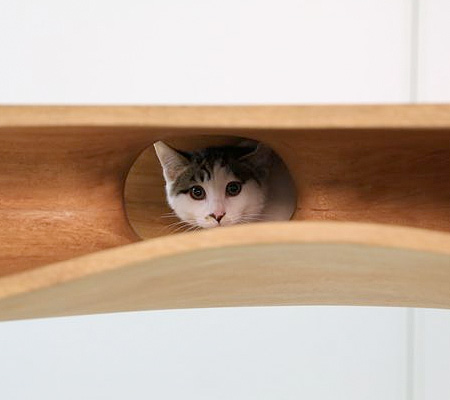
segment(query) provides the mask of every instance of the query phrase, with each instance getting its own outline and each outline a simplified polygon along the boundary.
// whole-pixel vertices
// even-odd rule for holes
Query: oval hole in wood
[[[131,226],[140,237],[146,239],[161,236],[178,232],[177,227],[170,226],[179,219],[163,217],[172,211],[166,201],[164,189],[165,184],[160,165],[152,145],[141,153],[131,168],[125,183],[125,210]],[[281,157],[275,152],[276,158],[269,181],[269,193],[266,221],[278,221],[289,220],[296,210],[297,202],[297,193],[294,181]],[[166,143],[177,149],[190,151],[211,146],[230,145],[236,145],[246,138],[235,136],[215,136],[195,136],[180,137],[164,139]]]

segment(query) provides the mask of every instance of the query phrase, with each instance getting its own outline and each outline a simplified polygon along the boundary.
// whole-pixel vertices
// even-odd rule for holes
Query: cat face
[[[203,150],[191,153],[180,152],[171,148],[162,142],[158,142],[154,145],[158,157],[163,168],[163,172],[166,183],[166,192],[168,203],[180,219],[195,227],[208,228],[231,225],[259,220],[265,206],[267,191],[267,185],[266,181],[270,166],[272,154],[270,149],[262,145],[253,148],[236,146],[208,148]]]

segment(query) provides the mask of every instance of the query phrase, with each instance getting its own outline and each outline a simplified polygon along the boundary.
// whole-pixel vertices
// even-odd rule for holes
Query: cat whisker
[[[177,232],[177,231],[182,229],[183,228],[191,225],[191,221],[176,221],[164,226],[159,230],[159,234],[164,234]]]
[[[176,233],[183,232],[190,227],[190,224],[185,224],[187,225],[180,226],[174,230],[169,233],[173,234]]]
[[[192,226],[188,228],[185,232],[194,232],[199,230],[201,228],[197,226]]]
[[[257,221],[262,221],[262,219],[260,218],[241,218],[240,221],[248,222]]]
[[[252,218],[261,219],[264,217],[260,214],[245,214],[241,217],[244,218]]]
[[[188,224],[181,224],[183,225],[171,226],[173,227],[168,227],[168,233],[172,233],[177,232],[184,229],[185,228],[191,226]]]
[[[166,226],[169,227],[174,227],[185,224],[190,224],[190,222],[188,221],[175,221],[177,222],[170,223],[170,224]]]
[[[176,221],[166,225],[162,226],[159,232],[161,234],[165,233],[168,230],[175,226],[176,226],[181,223],[180,221]],[[177,217],[173,217],[171,218],[175,218]],[[164,217],[167,218],[169,217]],[[162,218],[164,218],[163,216]]]
[[[160,214],[160,218],[178,218],[177,214],[175,212],[171,212],[169,213],[165,213],[161,215]]]
[[[259,216],[253,216],[245,215],[238,219],[237,223],[240,224],[245,223],[258,222],[263,220],[262,216],[258,215]]]
[[[172,233],[171,229],[176,228],[178,227],[174,226],[162,226],[160,230],[159,229],[158,234],[165,234],[163,235],[167,234]]]
[[[174,215],[175,213],[176,212],[172,210],[172,211],[167,212],[160,214],[163,215]]]
[[[181,221],[177,223],[171,224],[175,229],[170,233],[187,232],[188,232],[196,228],[195,220],[184,220],[186,221]]]
[[[244,214],[240,217],[243,218],[260,218],[263,216],[260,214],[254,213],[256,214]]]

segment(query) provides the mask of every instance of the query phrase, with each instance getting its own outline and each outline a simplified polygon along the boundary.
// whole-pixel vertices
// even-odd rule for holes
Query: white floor
[[[406,391],[406,363],[408,348],[405,315],[405,309],[341,307],[274,307],[265,308],[215,309],[121,314],[112,316],[83,317],[0,324],[0,375],[2,379],[0,398],[5,399],[147,399],[284,399],[315,398],[323,400],[354,399],[377,400],[404,399]]]

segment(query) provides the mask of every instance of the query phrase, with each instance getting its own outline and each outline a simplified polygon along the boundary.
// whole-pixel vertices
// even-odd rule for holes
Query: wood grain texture
[[[0,279],[0,320],[138,310],[201,307],[322,304],[428,307],[450,308],[450,235],[424,230],[368,224],[321,222],[283,222],[247,225],[169,236],[109,250]]]
[[[166,210],[160,168],[151,150],[144,151],[155,141],[161,139],[181,148],[190,148],[220,142],[235,141],[238,137],[251,138],[266,142],[282,157],[292,174],[298,190],[298,208],[293,218],[299,220],[323,220],[375,222],[450,231],[450,106],[318,106],[302,107],[286,106],[248,107],[64,107],[0,106],[0,276],[6,277],[50,263],[138,241],[140,236],[148,238],[161,236],[171,232],[160,217]]]
[[[153,128],[157,127],[202,129],[296,129],[300,128],[309,129],[388,129],[419,128],[450,129],[450,105],[353,105],[351,106],[149,106],[4,106],[0,106],[0,128],[19,127],[65,126],[70,127],[88,126],[101,127],[144,127]]]
[[[297,210],[293,218],[299,220],[327,220],[383,223],[450,231],[450,137],[450,130],[359,130],[318,130],[299,129],[290,131],[264,130],[231,131],[230,134],[263,141],[273,148],[284,161],[291,173],[298,191]],[[169,211],[166,204],[160,167],[152,148],[140,156],[130,172],[125,188],[126,208],[132,225],[143,238],[157,237],[171,232],[167,225],[175,220],[162,219],[161,215]],[[208,136],[186,138],[184,132],[172,131],[166,141],[181,150],[212,143],[212,138],[224,132],[211,130],[207,131],[196,130]]]
[[[128,223],[123,210],[122,194],[125,175],[134,160],[133,143],[119,143],[114,132],[98,130],[93,134],[77,131],[63,131],[44,129],[29,131],[10,129],[0,133],[0,276],[56,261],[132,242],[138,239]]]

